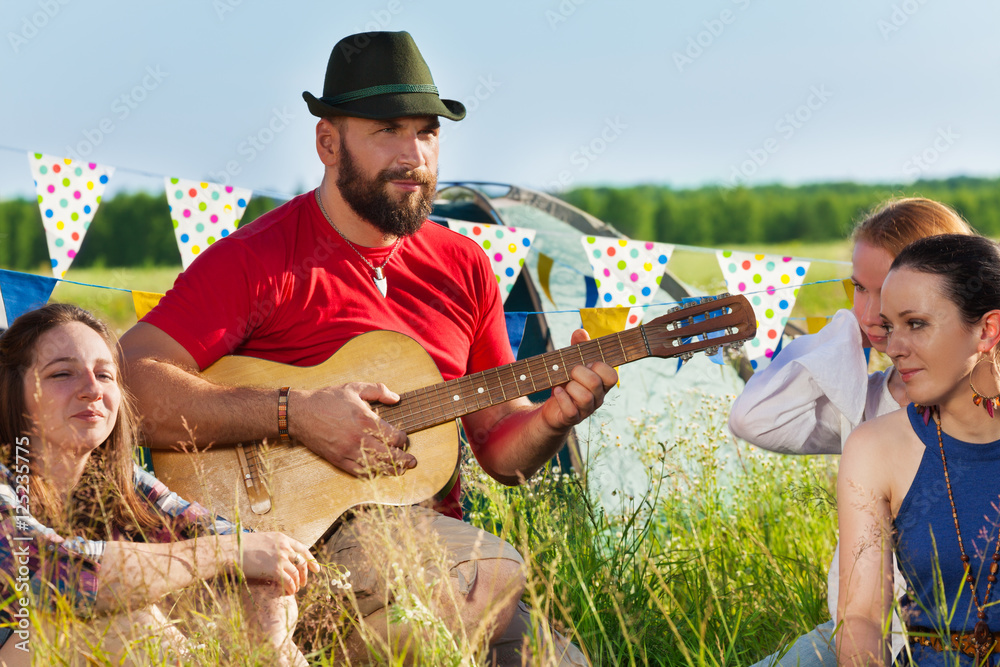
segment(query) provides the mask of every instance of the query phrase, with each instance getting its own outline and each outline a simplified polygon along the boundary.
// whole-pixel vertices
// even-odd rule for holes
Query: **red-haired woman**
[[[887,341],[880,317],[880,289],[895,256],[912,241],[942,234],[973,234],[971,227],[953,210],[944,204],[923,198],[905,198],[887,202],[876,208],[857,225],[853,234],[852,277],[854,296],[852,311],[840,311],[819,333],[800,337],[791,342],[769,366],[752,377],[732,407],[729,423],[733,433],[753,444],[772,451],[791,454],[840,454],[845,440],[861,422],[895,411],[908,403],[905,386],[897,372],[890,370],[868,374],[864,348],[869,347],[885,353]],[[760,662],[758,666],[799,667],[829,667],[835,663],[833,632],[835,625],[832,619],[797,640],[776,664],[774,655]],[[828,607],[831,619],[836,617],[840,570],[838,546],[828,573]],[[894,655],[904,646],[899,634],[893,645]],[[904,593],[902,576],[897,576],[897,597]]]

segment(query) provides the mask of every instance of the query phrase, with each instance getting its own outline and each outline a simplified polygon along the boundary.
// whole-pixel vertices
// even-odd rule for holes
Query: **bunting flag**
[[[717,257],[729,291],[746,295],[751,303],[757,318],[757,336],[743,347],[753,369],[757,370],[766,366],[779,348],[784,328],[809,265],[808,261],[785,257],[729,251],[717,251]]]
[[[609,307],[607,308],[585,308],[580,310],[582,326],[587,332],[592,340],[599,337],[625,330],[628,326],[629,309],[622,307]],[[621,387],[620,378],[616,386]]]
[[[183,267],[187,268],[202,251],[217,240],[225,237],[236,230],[252,195],[252,191],[248,189],[176,178],[165,178],[165,190]]]
[[[582,325],[592,339],[613,333],[621,332],[627,328],[627,320],[629,309],[621,307],[609,307],[607,308],[585,308],[580,310]]]
[[[597,303],[603,307],[624,306],[633,308],[627,319],[627,329],[636,326],[642,318],[641,307],[652,302],[674,247],[670,244],[592,236],[580,238],[584,251],[591,264],[599,293]]]
[[[164,294],[131,290],[132,297],[137,319],[140,320],[155,307]]]
[[[708,332],[705,336],[700,335],[681,339],[682,344],[700,340],[708,340],[725,335],[725,331]],[[686,307],[702,303],[702,297],[685,297],[678,302],[681,307]],[[718,365],[725,365],[724,355],[721,349],[708,357],[712,362]],[[695,323],[707,320],[705,314],[699,316],[695,316],[690,320]],[[679,357],[676,372],[680,371],[685,362],[685,359]]]
[[[847,278],[842,280],[842,282],[849,304],[853,309],[854,301],[854,284],[853,279]]]
[[[506,325],[510,344],[515,360],[517,357],[519,348],[523,338],[526,323],[527,313],[521,312],[511,312],[505,314]]]
[[[550,287],[551,272],[553,267],[553,258],[539,252],[537,268],[540,285],[551,303],[556,304],[551,294]]]
[[[57,278],[63,277],[77,255],[114,168],[36,153],[28,153],[28,159],[34,180],[45,232],[53,275]]]
[[[503,302],[506,301],[522,269],[524,262],[536,233],[536,230],[454,220],[449,220],[450,228],[474,240],[484,251],[492,262]]]
[[[586,291],[585,298],[585,308],[593,308],[597,305],[598,299],[598,293],[597,282],[593,277],[585,276],[584,278]]]
[[[806,329],[809,334],[813,334],[818,332],[829,322],[830,318],[825,316],[806,316]]]
[[[0,269],[0,329],[6,329],[21,314],[45,305],[48,301],[54,288],[58,281],[49,277]]]

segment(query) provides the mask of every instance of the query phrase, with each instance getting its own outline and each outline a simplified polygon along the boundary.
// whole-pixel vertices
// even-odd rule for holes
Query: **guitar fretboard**
[[[642,325],[634,329],[605,336],[573,346],[536,356],[492,369],[401,394],[399,404],[377,406],[380,416],[405,432],[414,432],[437,425],[497,404],[566,383],[574,366],[600,361],[617,366],[650,356]]]

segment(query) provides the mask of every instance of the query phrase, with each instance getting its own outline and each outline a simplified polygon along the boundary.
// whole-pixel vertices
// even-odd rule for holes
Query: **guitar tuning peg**
[[[710,347],[705,349],[705,354],[710,357],[718,353],[720,349],[720,346],[713,346],[715,347]]]
[[[679,359],[684,363],[688,362],[692,357],[693,359],[694,353],[692,352],[686,352],[680,355],[679,354]]]
[[[674,306],[670,308],[667,311],[669,315],[669,313],[673,313],[678,311],[681,310],[681,306]]]

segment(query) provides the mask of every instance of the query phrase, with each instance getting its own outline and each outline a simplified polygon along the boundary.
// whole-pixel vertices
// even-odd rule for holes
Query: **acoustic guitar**
[[[408,434],[410,451],[419,464],[401,475],[360,479],[338,469],[302,445],[259,442],[215,446],[196,452],[154,450],[152,456],[156,476],[181,497],[199,502],[218,515],[239,519],[254,530],[278,530],[308,545],[314,544],[346,510],[365,504],[412,505],[447,493],[457,476],[459,459],[458,417],[507,401],[568,382],[571,367],[600,360],[615,367],[651,356],[689,358],[699,349],[714,353],[721,346],[737,346],[756,334],[756,316],[743,295],[702,298],[700,303],[673,311],[639,327],[445,382],[427,352],[409,336],[389,331],[373,331],[353,338],[325,362],[313,367],[299,367],[242,356],[225,356],[204,371],[203,376],[219,385],[312,388],[355,382],[382,382],[400,395],[399,403],[371,405],[381,418]]]

